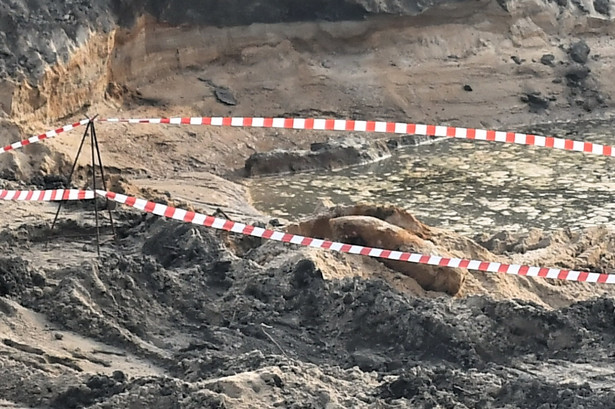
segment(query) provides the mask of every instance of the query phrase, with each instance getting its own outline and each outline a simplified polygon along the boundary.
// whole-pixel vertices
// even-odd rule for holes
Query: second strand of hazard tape
[[[423,264],[466,269],[488,272],[586,282],[615,284],[615,274],[605,274],[563,269],[528,266],[459,258],[445,258],[439,256],[382,249],[313,238],[257,227],[181,209],[117,193],[97,190],[96,195],[155,215],[235,233],[304,246],[311,247],[352,254]],[[27,200],[34,201],[79,200],[94,198],[94,192],[81,190],[16,191],[0,190],[0,200]]]
[[[279,128],[297,130],[318,130],[364,132],[417,135],[489,141],[552,148],[568,151],[573,151],[605,156],[615,156],[615,149],[611,146],[588,142],[547,136],[543,136],[524,133],[437,125],[395,122],[337,119],[248,117],[174,117],[170,118],[102,118],[96,120],[102,122],[140,124],[204,125],[213,126],[268,128]]]
[[[72,130],[80,126],[87,124],[91,120],[85,119],[78,122],[71,124],[63,126],[54,130],[51,130],[41,134],[37,135],[31,137],[0,148],[0,154],[38,142],[43,140],[52,138],[58,135]]]

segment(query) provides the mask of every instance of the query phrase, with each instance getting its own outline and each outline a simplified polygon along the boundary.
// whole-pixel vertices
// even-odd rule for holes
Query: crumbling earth
[[[321,408],[351,407],[474,408],[609,408],[613,407],[615,306],[611,287],[468,271],[452,271],[453,280],[438,280],[445,271],[425,271],[412,264],[388,265],[376,260],[236,236],[119,208],[114,209],[119,242],[110,237],[109,221],[103,218],[101,258],[95,257],[93,203],[67,204],[54,231],[48,227],[57,207],[48,204],[4,203],[0,238],[0,408],[237,408],[260,407]],[[520,127],[553,120],[608,116],[613,92],[610,5],[605,2],[489,1],[452,3],[401,1],[232,2],[222,9],[212,1],[74,1],[59,3],[38,0],[26,2],[10,1],[0,5],[0,102],[3,144],[92,112],[107,116],[225,115],[324,116],[418,121],[467,126]],[[157,129],[111,125],[99,133],[111,189],[267,227],[282,226],[254,209],[240,179],[246,158],[279,148],[286,150],[281,164],[268,165],[275,171],[338,166],[336,160],[312,160],[296,169],[289,149],[330,148],[328,134],[236,129],[184,128]],[[387,244],[457,256],[612,273],[614,232],[605,227],[572,232],[478,235],[475,240],[423,224],[405,211],[386,206],[342,208],[333,205],[287,229],[363,243],[388,240]],[[54,188],[70,185],[66,178],[78,146],[79,137],[67,136],[1,156],[0,187],[13,189]],[[88,186],[89,164],[80,160],[72,184]],[[403,141],[372,142],[377,154],[355,160],[374,159]]]
[[[253,407],[368,407],[372,406],[447,407],[609,407],[612,403],[612,345],[615,335],[615,305],[611,294],[555,309],[529,301],[496,299],[486,294],[455,299],[433,292],[423,296],[395,289],[395,280],[351,276],[329,279],[336,266],[350,266],[362,256],[333,255],[323,270],[321,251],[294,250],[280,243],[252,241],[205,229],[124,210],[120,212],[120,246],[105,245],[101,260],[65,262],[62,268],[51,268],[22,256],[1,259],[3,342],[0,346],[3,380],[0,397],[26,407]],[[29,254],[43,254],[44,224],[24,232],[3,231],[3,248],[29,248]],[[30,313],[44,318],[47,343],[40,343],[11,324],[24,322]],[[65,344],[64,334],[75,334],[85,339],[79,348]],[[132,360],[132,368],[117,369],[113,361]]]

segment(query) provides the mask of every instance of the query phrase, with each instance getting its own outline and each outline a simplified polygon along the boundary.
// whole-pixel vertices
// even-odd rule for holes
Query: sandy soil
[[[126,209],[114,209],[119,242],[113,240],[105,218],[101,259],[94,256],[92,203],[67,204],[55,233],[48,230],[56,207],[48,204],[3,203],[0,225],[0,378],[0,407],[109,408],[170,407],[362,407],[611,408],[613,400],[613,290],[597,286],[471,273],[457,298],[422,289],[417,282],[373,260],[290,247],[171,222]],[[563,35],[572,25],[569,10],[558,10],[562,33],[548,4],[533,18],[502,9],[496,2],[478,1],[473,6],[436,8],[417,17],[373,16],[354,21],[310,21],[223,27],[162,24],[146,17],[92,41],[74,53],[80,57],[44,77],[33,100],[33,89],[23,87],[3,123],[2,143],[13,142],[26,132],[40,132],[88,113],[109,116],[223,115],[324,116],[410,121],[505,129],[524,129],[548,121],[608,116],[612,105],[614,57],[610,23],[596,19]],[[248,222],[269,223],[271,218],[254,210],[241,180],[241,169],[249,154],[277,148],[305,148],[312,142],[325,140],[330,133],[164,126],[96,124],[110,188]],[[438,240],[461,257],[479,255],[516,261],[611,272],[613,232],[599,229],[567,236],[562,233],[547,237],[506,235],[479,245],[441,230]],[[50,188],[63,185],[84,130],[77,131],[0,157],[1,185],[10,188]],[[86,106],[76,97],[35,107],[47,94],[54,75],[69,67],[80,74],[103,73],[91,82],[92,105]],[[590,47],[589,77],[571,84],[566,76],[580,65],[572,62],[566,51],[581,35]],[[88,157],[82,156],[72,184],[88,187]],[[530,107],[520,98],[536,92],[549,99],[547,110]],[[234,107],[220,103],[214,95],[223,86],[238,100]],[[544,54],[554,54],[554,67],[539,62]],[[74,80],[66,92],[82,87]]]

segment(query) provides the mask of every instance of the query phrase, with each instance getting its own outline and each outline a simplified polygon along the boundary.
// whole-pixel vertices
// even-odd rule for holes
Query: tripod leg
[[[90,121],[87,125],[84,133],[73,164],[70,172],[68,178],[68,184],[72,183],[72,177],[76,168],[77,163],[86,139],[92,123]],[[60,201],[52,224],[51,229],[53,231],[61,210],[63,202]]]
[[[92,122],[92,128],[91,132],[92,132],[97,154],[98,156],[98,161],[101,173],[103,190],[107,191],[107,186],[105,177],[104,168],[102,162],[100,151],[97,137],[94,124]],[[109,206],[110,200],[106,199],[106,205],[109,215],[112,230],[116,244],[118,243],[118,238],[116,232],[114,221],[111,209]]]
[[[95,146],[94,133],[92,132],[90,133],[91,145],[91,154],[92,174],[92,178],[93,190],[96,191],[96,173],[95,168],[96,170],[95,163]],[[97,253],[100,259],[100,234],[99,225],[98,204],[96,196],[94,200],[95,209],[96,231]]]

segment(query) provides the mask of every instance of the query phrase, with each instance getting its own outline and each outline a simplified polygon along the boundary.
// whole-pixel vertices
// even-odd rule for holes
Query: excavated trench
[[[95,258],[93,242],[61,235],[93,233],[92,202],[66,205],[52,242],[48,222],[57,209],[53,206],[9,203],[0,233],[0,260],[0,407],[105,408],[347,407],[488,408],[612,408],[615,325],[612,289],[595,285],[463,271],[453,291],[422,285],[415,271],[404,274],[373,259],[318,251],[179,223],[124,208],[115,208],[117,243],[111,239],[106,218],[100,259]],[[601,116],[610,104],[613,48],[601,33],[610,30],[605,7],[584,1],[564,5],[537,1],[523,8],[515,2],[460,2],[429,9],[441,1],[205,1],[119,0],[57,3],[35,0],[0,5],[1,108],[4,112],[2,143],[18,140],[22,131],[95,111],[105,115],[162,116],[169,114],[262,115],[413,118],[464,125],[523,126],[586,113],[588,102],[603,96],[604,106],[592,106],[591,115]],[[101,139],[115,187],[167,202],[211,203],[223,196],[236,212],[215,211],[272,228],[274,221],[250,208],[243,189],[207,172],[229,175],[252,153],[281,147],[300,149],[330,137],[322,134],[193,128],[147,130],[109,126]],[[383,239],[401,238],[397,245],[417,245],[454,257],[471,257],[610,273],[614,268],[615,233],[607,227],[549,232],[498,232],[477,242],[449,231],[424,225],[401,209],[364,207],[361,215],[378,217]],[[62,140],[54,145],[39,144],[0,158],[2,188],[60,187],[76,146]],[[565,51],[573,39],[557,39],[551,34],[574,23],[593,34],[587,38],[597,59],[585,63],[592,75],[569,85],[565,77],[574,67]],[[374,235],[341,226],[359,213],[335,207],[321,211],[320,218],[290,228],[340,227],[340,237],[368,242]],[[549,109],[538,116],[520,98],[542,87]],[[288,189],[297,197],[307,176],[294,176],[283,186],[261,184],[269,192]],[[223,104],[213,96],[222,87],[238,101],[236,105]],[[554,53],[555,67],[538,62],[546,52]],[[88,167],[78,168],[76,183],[86,182]],[[197,174],[207,181],[209,190],[198,190]],[[426,215],[436,225],[441,206]],[[413,233],[403,220],[421,228]],[[448,172],[456,163],[439,163]],[[593,166],[578,166],[583,172],[593,172]],[[484,160],[486,171],[498,165]],[[461,154],[463,160],[481,160]]]

